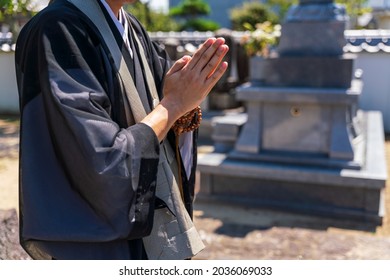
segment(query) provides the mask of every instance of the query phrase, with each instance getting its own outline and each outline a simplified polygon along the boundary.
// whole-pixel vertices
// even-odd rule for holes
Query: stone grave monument
[[[332,0],[301,0],[299,4],[291,8],[282,27],[282,34],[276,55],[268,58],[252,58],[251,63],[250,83],[238,88],[237,98],[245,104],[247,113],[236,121],[222,118],[214,127],[215,151],[200,157],[198,167],[201,179],[201,189],[198,199],[219,200],[255,206],[265,206],[323,216],[357,220],[361,222],[380,224],[384,213],[384,191],[387,174],[386,169],[382,115],[378,112],[365,112],[358,109],[358,100],[363,84],[353,72],[354,57],[343,53],[345,42],[344,33],[348,18],[344,7],[334,4]]]

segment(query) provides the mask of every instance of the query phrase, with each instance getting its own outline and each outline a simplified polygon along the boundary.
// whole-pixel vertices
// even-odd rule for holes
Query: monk
[[[192,57],[186,56],[173,63],[162,49],[152,42],[144,28],[134,16],[125,12],[122,6],[136,1],[110,0],[54,0],[23,27],[17,42],[16,51],[16,68],[21,114],[20,165],[20,242],[33,259],[189,259],[205,248],[192,222],[196,161],[197,130],[201,117],[199,106],[229,66],[222,60],[228,50],[223,38],[208,38]]]

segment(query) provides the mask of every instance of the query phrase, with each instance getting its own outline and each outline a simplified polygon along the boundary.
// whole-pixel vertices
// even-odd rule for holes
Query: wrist
[[[180,106],[180,104],[174,100],[170,100],[170,99],[166,97],[162,99],[159,105],[160,105],[165,108],[166,112],[167,110],[169,120],[172,122],[174,122],[187,112],[184,111],[186,110],[183,110],[183,106]]]

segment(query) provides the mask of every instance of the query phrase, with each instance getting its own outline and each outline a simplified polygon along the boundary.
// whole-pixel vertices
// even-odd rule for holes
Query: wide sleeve
[[[152,129],[148,125],[138,124],[122,128],[111,119],[112,104],[108,95],[107,81],[118,79],[115,72],[107,71],[107,54],[93,29],[77,17],[49,17],[41,27],[36,38],[36,48],[39,59],[39,76],[48,128],[56,156],[59,160],[72,187],[96,214],[116,231],[119,238],[135,239],[148,235],[151,229],[153,218],[156,180],[159,157],[159,142]]]

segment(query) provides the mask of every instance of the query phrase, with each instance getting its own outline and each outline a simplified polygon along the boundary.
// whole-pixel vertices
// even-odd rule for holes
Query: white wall
[[[16,77],[14,63],[14,52],[0,52],[0,113],[4,114],[5,113],[10,113],[15,114],[19,112],[19,105],[17,88],[16,83]]]
[[[369,7],[376,8],[386,8],[390,7],[390,0],[369,0],[368,3],[367,3]]]
[[[360,107],[364,110],[378,110],[382,112],[384,124],[384,128],[387,133],[390,133],[390,53],[380,52],[376,53],[360,52],[355,62],[355,69],[359,68],[363,70],[363,75],[362,79],[364,83],[363,91],[359,101]]]

